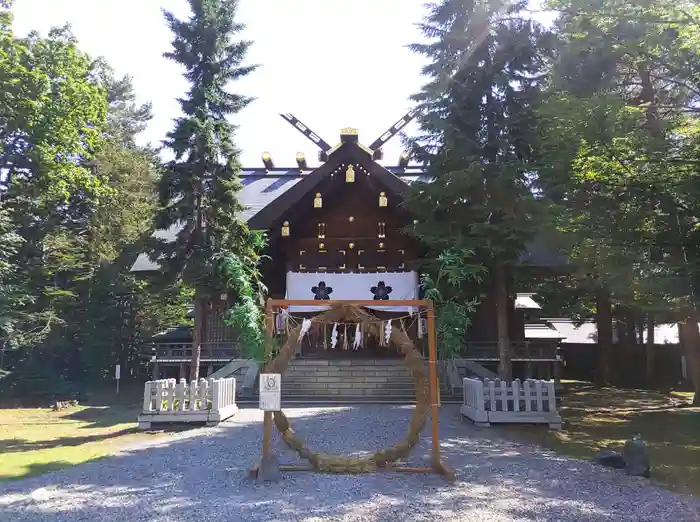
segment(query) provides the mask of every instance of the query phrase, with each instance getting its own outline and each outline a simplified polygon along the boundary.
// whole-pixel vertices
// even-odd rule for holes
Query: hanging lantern
[[[284,221],[282,226],[281,229],[281,236],[284,237],[289,237],[290,235],[290,226],[289,221]]]
[[[346,173],[346,181],[347,183],[351,183],[355,182],[355,171],[353,165],[349,165],[347,168]]]
[[[317,193],[314,199],[314,208],[322,208],[323,202],[321,192]]]
[[[379,199],[379,207],[387,207],[388,205],[388,199],[385,192],[380,192]]]

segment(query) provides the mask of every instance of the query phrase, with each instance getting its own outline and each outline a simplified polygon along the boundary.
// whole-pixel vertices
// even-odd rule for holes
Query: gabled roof
[[[333,152],[327,161],[307,174],[302,173],[298,168],[274,168],[269,170],[264,168],[242,169],[240,176],[243,187],[238,195],[240,203],[247,208],[240,217],[253,229],[268,229],[281,217],[283,213],[301,198],[310,192],[334,169],[340,164],[346,162],[361,162],[371,175],[377,177],[389,190],[400,192],[413,182],[424,178],[424,169],[415,166],[403,167],[384,167],[373,161],[368,153],[355,143],[344,143]],[[132,272],[146,272],[159,270],[158,264],[151,261],[146,253],[139,255],[131,269]],[[155,231],[154,237],[167,241],[174,241],[181,227],[175,225],[167,230]]]
[[[251,229],[266,230],[277,226],[287,211],[305,196],[309,194],[336,169],[342,164],[347,163],[359,164],[392,193],[400,195],[415,181],[429,181],[423,167],[417,166],[383,166],[372,159],[372,151],[353,140],[341,135],[341,143],[332,149],[326,161],[315,169],[307,173],[301,172],[299,168],[264,168],[242,169],[240,177],[243,187],[239,194],[239,201],[246,209],[240,217]],[[521,256],[520,263],[524,265],[559,267],[567,265],[568,261],[565,256],[551,250],[536,239]],[[139,255],[131,269],[132,272],[150,272],[159,270],[158,264],[151,261],[146,253]],[[181,227],[176,225],[169,229],[156,231],[154,237],[171,242],[175,240]]]
[[[373,176],[377,179],[391,191],[397,194],[403,193],[408,186],[407,180],[402,179],[390,170],[382,166],[373,160],[370,153],[355,142],[345,142],[332,152],[326,162],[304,177],[302,181],[287,190],[267,206],[263,208],[248,220],[249,227],[253,229],[268,229],[274,226],[291,207],[305,196],[313,191],[317,185],[330,176],[331,172],[339,165],[343,163],[360,163]],[[412,177],[420,176],[423,172],[416,174]]]

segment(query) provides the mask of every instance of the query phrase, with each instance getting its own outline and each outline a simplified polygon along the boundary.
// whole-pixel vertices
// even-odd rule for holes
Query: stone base
[[[280,468],[278,460],[275,454],[271,453],[268,457],[261,460],[255,479],[257,484],[261,484],[267,482],[277,482],[280,480],[281,476]]]
[[[152,429],[152,425],[165,424],[197,424],[209,426],[216,426],[221,422],[233,416],[238,410],[238,406],[234,404],[215,410],[179,411],[156,411],[142,412],[137,418],[139,430],[145,430]]]

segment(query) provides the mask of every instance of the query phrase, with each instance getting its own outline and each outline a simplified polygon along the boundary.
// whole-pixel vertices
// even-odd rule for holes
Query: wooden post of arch
[[[271,339],[274,334],[274,308],[287,308],[291,306],[321,306],[329,308],[340,305],[353,305],[365,307],[418,307],[426,310],[427,321],[429,377],[428,382],[430,402],[432,440],[431,467],[427,468],[390,465],[383,469],[400,472],[436,472],[453,483],[456,479],[456,471],[442,461],[440,450],[438,409],[439,405],[437,361],[437,347],[434,306],[431,300],[383,300],[379,302],[375,300],[292,300],[268,299],[265,310],[268,335]],[[271,453],[271,446],[273,422],[271,412],[265,412],[262,450],[263,458]],[[315,471],[311,466],[287,465],[281,465],[279,471]],[[251,470],[253,477],[257,475],[259,464],[255,464]],[[268,360],[266,366],[270,365]]]

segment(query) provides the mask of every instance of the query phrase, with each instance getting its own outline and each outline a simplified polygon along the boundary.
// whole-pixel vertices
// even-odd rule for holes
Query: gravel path
[[[612,521],[700,521],[700,500],[681,496],[638,479],[585,462],[559,457],[537,448],[499,438],[498,429],[479,429],[461,420],[457,406],[444,406],[441,410],[441,436],[445,459],[458,471],[458,482],[451,486],[432,474],[382,473],[358,476],[338,476],[299,472],[285,475],[280,483],[256,487],[247,477],[249,467],[259,453],[262,414],[257,410],[241,410],[232,421],[217,428],[199,429],[174,435],[149,447],[134,448],[115,456],[25,480],[0,484],[0,522],[46,521],[53,522],[224,521],[231,522],[392,521]],[[393,443],[406,433],[411,408],[387,406],[365,406],[354,408],[287,409],[295,428],[313,448],[346,454],[357,454]],[[418,464],[426,461],[431,446],[428,427],[410,462]],[[297,462],[278,438],[274,444],[282,462]]]

